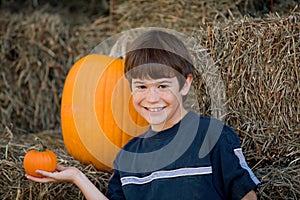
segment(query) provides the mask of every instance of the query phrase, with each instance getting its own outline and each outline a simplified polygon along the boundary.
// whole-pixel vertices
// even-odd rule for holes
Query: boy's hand
[[[40,178],[34,177],[27,174],[26,175],[27,178],[33,181],[38,182],[44,183],[51,182],[69,182],[74,183],[74,181],[76,178],[76,177],[80,172],[77,168],[73,167],[65,167],[61,165],[57,165],[56,169],[57,171],[52,173],[52,172],[43,171],[41,170],[37,170],[36,172],[44,176],[45,177]]]

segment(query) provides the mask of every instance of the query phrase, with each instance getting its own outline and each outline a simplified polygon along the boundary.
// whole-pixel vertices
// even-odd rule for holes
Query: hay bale
[[[24,13],[13,14],[4,11],[0,18],[1,28],[1,41],[0,39],[1,51],[0,58],[1,66],[0,87],[3,88],[0,93],[1,107],[0,116],[2,120],[0,126],[2,131],[5,125],[13,124],[15,133],[27,133],[38,132],[42,130],[51,130],[60,128],[60,100],[65,78],[69,69],[76,60],[89,53],[96,44],[105,39],[111,34],[112,27],[108,23],[109,18],[102,18],[96,21],[92,24],[84,24],[80,26],[71,27],[66,18],[58,14],[52,14],[41,11],[36,11],[29,15]]]
[[[156,1],[148,1],[130,0],[122,4],[114,11],[118,17],[118,26],[119,30],[123,30],[140,27],[151,27],[149,26],[158,27],[170,28],[185,33],[193,31],[197,31],[198,26],[205,24],[222,23],[242,16],[234,2],[230,0],[210,1],[179,1],[174,0]]]
[[[241,1],[229,0],[207,1],[196,1],[190,0],[178,1],[174,0],[152,1],[129,0],[118,5],[115,9],[111,11],[111,15],[115,15],[115,20],[118,26],[117,27],[119,31],[128,30],[128,29],[144,27],[159,27],[168,28],[189,34],[197,30],[199,27],[208,25],[213,26],[217,24],[223,24],[232,21],[241,19],[244,16],[251,16],[256,18],[266,17],[269,12],[275,12],[281,16],[287,16],[294,9],[299,11],[300,3],[294,0],[278,0],[271,3],[271,1],[259,0],[249,0]]]
[[[11,123],[22,132],[28,133],[28,131],[35,132],[40,130],[55,129],[59,127],[58,120],[60,99],[59,94],[63,85],[64,77],[69,69],[65,66],[70,66],[73,61],[74,49],[68,42],[70,35],[68,31],[68,25],[64,23],[58,15],[41,14],[41,12],[34,12],[32,15],[20,14],[11,15],[5,12],[1,19],[2,26],[1,49],[1,65],[6,67],[1,68],[1,94],[1,113],[2,125],[8,125]]]
[[[261,199],[298,199],[300,194],[299,178],[291,178],[300,175],[299,151],[300,143],[299,137],[300,133],[299,117],[300,71],[300,13],[295,13],[291,15],[283,18],[276,15],[270,15],[264,19],[245,18],[238,21],[233,21],[224,26],[216,26],[200,29],[196,35],[201,45],[207,48],[220,71],[221,76],[226,86],[226,93],[227,99],[226,103],[227,113],[225,120],[227,124],[234,128],[239,135],[250,165],[263,183],[259,192]],[[212,110],[206,108],[201,111],[208,116]],[[206,102],[209,97],[203,97],[204,93],[200,93],[200,99]]]
[[[30,147],[34,146],[34,138],[39,137],[47,147],[57,155],[58,163],[63,165],[76,167],[82,171],[102,192],[106,192],[108,181],[110,177],[109,173],[97,171],[92,165],[84,166],[66,153],[61,135],[57,132],[53,131],[52,132],[46,131],[37,134],[21,135],[15,136],[9,127],[6,127],[4,133],[1,134],[0,153],[1,151],[0,170],[1,168],[0,177],[0,185],[1,183],[0,195],[1,199],[20,199],[24,200],[41,199],[85,199],[83,195],[76,186],[69,183],[50,183],[44,184],[32,182],[26,178],[23,166],[23,157]]]

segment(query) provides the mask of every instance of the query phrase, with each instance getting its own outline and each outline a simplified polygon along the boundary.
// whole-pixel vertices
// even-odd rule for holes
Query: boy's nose
[[[159,100],[160,98],[158,91],[157,92],[156,88],[149,88],[149,90],[147,92],[146,97],[147,101],[151,102],[155,102]]]

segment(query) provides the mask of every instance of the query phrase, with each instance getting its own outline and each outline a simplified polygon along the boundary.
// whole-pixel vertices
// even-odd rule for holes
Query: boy
[[[150,129],[140,136],[133,139],[126,144],[118,154],[114,163],[114,172],[109,183],[106,197],[89,181],[85,175],[76,168],[57,165],[57,172],[53,173],[38,171],[47,178],[36,178],[26,175],[29,179],[40,182],[72,182],[78,186],[87,199],[202,199],[257,199],[254,190],[259,182],[247,165],[240,146],[238,137],[231,129],[215,119],[205,118],[185,109],[183,105],[184,100],[190,89],[193,80],[194,68],[186,48],[182,42],[173,35],[159,30],[153,30],[143,34],[134,41],[125,57],[125,75],[131,87],[133,104],[138,113],[150,123]]]

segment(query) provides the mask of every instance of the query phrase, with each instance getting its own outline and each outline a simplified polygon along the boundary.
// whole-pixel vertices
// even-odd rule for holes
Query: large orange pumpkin
[[[94,54],[83,57],[74,64],[69,72],[65,81],[62,97],[61,110],[61,121],[63,137],[67,151],[76,159],[82,163],[87,164],[92,164],[99,170],[108,171],[112,169],[112,164],[116,154],[123,145],[131,138],[145,131],[148,126],[147,122],[135,111],[132,105],[129,86],[127,80],[123,77],[124,60],[97,54]]]

